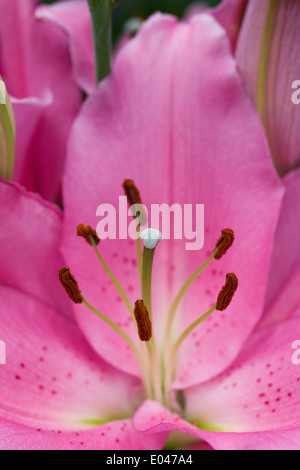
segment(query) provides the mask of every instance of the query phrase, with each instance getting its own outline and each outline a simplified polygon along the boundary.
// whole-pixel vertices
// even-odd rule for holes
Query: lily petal
[[[16,160],[30,162],[31,176],[30,181],[27,174],[21,175],[17,172],[19,183],[26,185],[27,189],[39,192],[46,199],[53,200],[60,199],[61,179],[65,157],[67,140],[71,125],[78,112],[81,102],[81,97],[72,75],[72,67],[68,42],[64,33],[55,25],[41,21],[37,21],[34,17],[34,11],[37,0],[1,0],[1,9],[0,36],[1,49],[0,72],[3,77],[9,94],[18,99],[35,97],[43,101],[51,97],[51,105],[45,106],[30,149],[25,149],[17,145]],[[17,139],[23,140],[22,134],[27,135],[27,130],[17,126]],[[19,120],[18,110],[15,110],[17,124]],[[29,112],[26,120],[31,121],[32,117]],[[23,154],[27,150],[29,154]]]
[[[243,24],[239,37],[236,51],[237,59],[247,90],[261,114],[267,133],[274,162],[279,174],[283,175],[300,164],[300,136],[298,131],[300,124],[300,115],[298,107],[292,103],[292,84],[299,76],[300,69],[299,38],[299,28],[300,12],[299,3],[292,0],[265,2],[258,0],[252,0],[248,5]]]
[[[300,247],[299,243],[300,223],[299,215],[300,211],[300,170],[299,169],[290,173],[283,178],[283,182],[286,188],[286,192],[284,198],[275,238],[274,247],[274,251],[272,257],[266,302],[266,310],[261,320],[260,325],[262,326],[283,320],[293,315],[300,303],[299,287],[300,283]]]
[[[56,205],[44,201],[39,195],[27,191],[15,183],[0,180],[0,215],[2,222],[0,234],[0,284],[7,285],[26,293],[46,304],[65,313],[70,316],[70,305],[58,282],[58,269],[63,266],[63,260],[59,252],[59,244],[61,235],[62,215]]]
[[[158,450],[162,448],[166,440],[167,433],[147,434],[136,431],[133,427],[130,420],[115,421],[90,430],[69,432],[55,431],[48,431],[30,428],[22,425],[3,420],[0,420],[0,449],[3,450],[134,450],[138,449],[143,450]]]
[[[300,377],[299,367],[292,360],[293,350],[292,345],[300,336],[299,318],[287,320],[272,326],[263,328],[252,335],[241,354],[232,366],[222,374],[210,381],[197,387],[187,390],[185,395],[186,403],[185,415],[191,422],[197,422],[198,428],[232,432],[252,432],[296,428],[300,426],[300,406],[298,396]]]
[[[14,422],[48,430],[75,429],[84,429],[110,421],[130,416],[140,399],[138,381],[114,369],[99,359],[91,349],[72,320],[48,307],[43,303],[12,288],[1,286],[1,305],[0,309],[1,337],[6,346],[6,365],[1,366],[0,391],[0,416]]]
[[[70,49],[73,65],[74,78],[79,87],[87,93],[91,93],[96,88],[93,43],[93,39],[90,15],[89,9],[86,1],[72,1],[58,3],[50,6],[44,5],[37,8],[35,16],[40,19],[47,20],[57,25],[67,34],[70,45]]]
[[[279,180],[272,166],[265,136],[258,116],[245,93],[231,53],[225,32],[212,17],[206,14],[195,16],[189,24],[179,24],[173,17],[156,14],[144,24],[139,34],[126,45],[117,56],[112,74],[88,100],[72,131],[64,183],[65,213],[63,252],[68,265],[72,263],[74,274],[85,297],[97,308],[122,325],[135,340],[137,335],[119,295],[106,277],[92,249],[76,236],[76,225],[86,223],[95,228],[99,220],[95,213],[99,204],[108,203],[117,208],[122,190],[121,186],[125,178],[132,178],[140,190],[143,203],[150,209],[152,203],[204,204],[206,236],[204,250],[195,252],[186,250],[186,240],[164,240],[157,249],[154,262],[153,283],[153,320],[158,341],[162,341],[163,329],[168,309],[183,283],[210,255],[223,228],[230,227],[235,230],[237,242],[228,255],[205,272],[180,307],[183,323],[176,325],[176,335],[214,303],[224,282],[225,272],[235,271],[241,282],[237,300],[224,317],[218,312],[210,335],[202,328],[185,346],[180,356],[176,387],[184,388],[208,379],[222,370],[234,359],[262,312],[271,248],[283,191]],[[76,306],[76,317],[83,332],[99,354],[117,367],[134,374],[138,373],[134,358],[129,357],[124,343],[81,306]],[[132,303],[140,297],[135,242],[123,240],[104,240],[98,245],[103,256],[129,293]]]
[[[223,0],[216,8],[212,10],[212,13],[218,21],[226,30],[232,46],[234,50],[238,37],[242,23],[243,18],[248,1],[249,0]]]
[[[174,431],[186,432],[196,436],[200,439],[206,441],[210,446],[216,450],[299,450],[300,428],[288,429],[283,429],[274,431],[258,432],[244,432],[238,433],[205,431],[197,428],[174,413],[172,413],[157,402],[149,401],[145,401],[134,416],[133,421],[134,427],[141,432],[158,434],[159,432]]]

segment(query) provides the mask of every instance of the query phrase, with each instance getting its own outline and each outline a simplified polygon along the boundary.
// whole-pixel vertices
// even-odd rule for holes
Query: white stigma
[[[163,237],[160,231],[156,229],[148,228],[141,232],[140,237],[143,241],[144,243],[144,247],[148,248],[149,249],[155,249],[158,243],[159,242],[163,240]]]

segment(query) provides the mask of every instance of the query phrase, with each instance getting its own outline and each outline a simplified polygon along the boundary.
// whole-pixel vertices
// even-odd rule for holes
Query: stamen
[[[137,324],[139,337],[141,341],[146,341],[146,342],[150,340],[152,336],[152,326],[148,311],[144,304],[143,300],[137,300],[135,303],[134,313]]]
[[[137,204],[142,205],[141,197],[138,189],[133,181],[129,179],[125,179],[122,185],[128,202],[129,208]],[[140,282],[142,282],[142,252],[140,239],[138,236],[137,241],[137,254],[138,266],[139,270]],[[135,217],[142,216],[142,219],[146,224],[147,218],[144,210],[142,214],[138,211],[132,215]],[[137,223],[136,230],[138,233],[140,230],[140,225],[141,224]]]
[[[108,266],[101,255],[94,240],[93,236],[89,235],[90,240],[92,245],[99,260],[106,273],[112,282],[119,293],[133,319],[134,319],[133,314],[133,309],[130,301],[122,286]]]
[[[142,204],[142,203],[139,191],[136,186],[133,180],[127,179],[125,179],[122,186],[123,186],[125,194],[127,197],[129,207],[136,204]]]
[[[164,352],[163,355],[166,356],[169,350],[171,341],[173,321],[178,307],[186,292],[191,285],[198,277],[211,262],[215,257],[217,253],[217,248],[214,251],[204,264],[197,269],[189,278],[182,287],[176,297],[172,304],[167,318],[165,330]],[[162,373],[163,375],[167,372],[164,369],[164,364],[162,364]]]
[[[171,349],[171,350],[168,362],[168,367],[166,367],[166,374],[165,378],[166,384],[166,391],[169,390],[175,371],[176,358],[179,348],[185,339],[193,330],[216,310],[223,310],[228,307],[236,290],[238,286],[238,281],[236,275],[233,273],[228,273],[226,276],[226,284],[221,290],[218,296],[217,303],[211,307],[208,311],[197,319],[191,324],[187,327],[177,340]],[[168,396],[165,397],[166,402],[168,402]]]
[[[69,268],[64,267],[59,270],[59,279],[61,283],[65,289],[68,295],[74,303],[82,303],[83,299],[79,289],[79,287],[75,279],[70,272]]]
[[[89,226],[84,224],[81,224],[77,226],[77,235],[83,237],[86,241],[88,243],[91,245],[92,245],[91,238],[89,237],[92,237],[94,241],[95,244],[98,245],[100,241],[100,240],[95,230],[93,229]]]
[[[222,289],[221,290],[218,296],[216,307],[216,309],[222,311],[226,309],[229,305],[231,301],[238,286],[238,280],[235,274],[233,273],[228,273],[226,276],[226,282]]]
[[[217,242],[216,247],[218,250],[216,256],[215,254],[215,259],[219,260],[227,251],[231,246],[233,244],[234,238],[234,233],[232,229],[227,228],[222,230],[222,235]]]
[[[82,301],[87,308],[117,332],[126,342],[131,349],[135,356],[139,365],[140,369],[142,373],[143,381],[147,397],[151,397],[151,384],[150,384],[146,373],[141,355],[131,338],[125,333],[122,328],[115,323],[108,317],[101,312],[96,309],[82,296]]]

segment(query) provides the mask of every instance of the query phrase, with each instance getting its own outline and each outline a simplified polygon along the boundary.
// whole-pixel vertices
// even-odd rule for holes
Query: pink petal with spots
[[[159,432],[174,431],[179,431],[192,434],[205,441],[216,450],[299,450],[300,428],[288,429],[260,432],[242,432],[238,433],[226,432],[213,432],[200,429],[184,420],[177,415],[167,410],[161,405],[156,402],[146,400],[136,413],[133,419],[134,427],[141,432],[158,434]]]
[[[43,5],[38,8],[36,12],[36,18],[43,19],[52,22],[61,28],[67,34],[70,45],[70,49],[73,65],[73,70],[74,78],[79,87],[87,93],[89,93],[94,90],[96,85],[95,76],[93,40],[91,22],[89,9],[86,1],[80,0],[63,2],[49,6]]]
[[[46,306],[41,302],[10,287],[0,286],[1,302],[0,310],[1,338],[6,344],[6,364],[1,366],[0,385],[0,416],[14,422],[48,430],[55,429],[76,430],[85,429],[104,422],[130,416],[141,400],[139,381],[121,373],[98,358],[87,343],[73,321]]]
[[[4,420],[0,420],[0,449],[3,450],[150,450],[157,450],[162,448],[166,439],[166,433],[160,433],[149,435],[137,431],[133,428],[130,420],[122,420],[116,421],[88,430],[68,432],[58,430],[46,431],[38,428],[36,429]]]
[[[274,252],[272,256],[272,260],[270,270],[270,276],[267,294],[266,305],[266,311],[261,321],[261,326],[282,320],[294,314],[296,309],[300,307],[300,296],[299,292],[300,278],[300,247],[299,243],[300,223],[299,212],[300,214],[300,170],[296,170],[286,176],[283,180],[286,189],[286,193],[284,198],[275,238]]]
[[[0,198],[1,202],[0,209],[1,226],[0,237],[0,284],[6,285],[21,291],[56,309],[63,312],[67,315],[71,315],[70,303],[58,281],[58,270],[62,267],[64,262],[59,252],[59,245],[61,236],[62,214],[56,205],[44,201],[39,195],[28,192],[18,184],[0,180]]]
[[[63,253],[85,297],[97,308],[117,322],[136,340],[137,336],[129,315],[114,288],[105,275],[91,247],[76,236],[76,226],[82,222],[96,227],[100,219],[96,215],[97,206],[106,202],[118,208],[119,196],[123,194],[122,183],[125,178],[133,178],[140,190],[143,201],[149,209],[151,203],[205,204],[205,245],[202,251],[186,251],[185,240],[165,240],[158,246],[154,261],[153,284],[153,308],[154,328],[158,343],[163,341],[165,319],[172,300],[188,276],[203,263],[214,248],[223,228],[232,227],[237,235],[234,245],[224,259],[217,261],[203,274],[180,307],[173,337],[214,303],[225,280],[225,272],[235,272],[240,281],[239,290],[225,316],[218,312],[212,322],[219,324],[207,335],[208,323],[197,331],[197,337],[189,337],[180,353],[176,387],[184,388],[208,379],[222,371],[236,356],[261,314],[265,293],[271,248],[283,191],[272,165],[261,123],[243,89],[225,32],[210,15],[196,15],[189,24],[180,24],[172,17],[157,14],[145,23],[137,37],[131,40],[118,54],[112,75],[100,84],[99,89],[87,102],[73,129],[64,183],[66,223],[64,227]],[[75,312],[80,327],[97,352],[111,363],[125,371],[138,374],[136,362],[126,349],[126,343],[83,307],[78,306]],[[100,251],[127,291],[132,302],[140,297],[135,242],[125,240],[103,240],[99,246]]]
[[[210,381],[197,387],[187,390],[185,395],[186,403],[185,416],[192,422],[196,421],[200,428],[231,432],[251,432],[293,428],[299,426],[300,418],[300,409],[298,395],[300,383],[300,368],[293,361],[293,355],[297,356],[297,351],[292,348],[294,341],[300,338],[300,327],[298,319],[290,319],[272,326],[264,328],[258,331],[250,338],[243,351],[233,365],[222,374]]]

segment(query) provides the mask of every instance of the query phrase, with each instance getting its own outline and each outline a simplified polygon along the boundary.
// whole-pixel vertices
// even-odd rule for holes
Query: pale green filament
[[[156,372],[152,376],[150,372],[156,369],[154,366],[157,361],[157,354],[154,342],[152,338],[152,348],[142,342],[142,350],[140,355],[141,357],[139,363],[142,373],[144,377],[144,382],[147,386],[146,389],[149,397],[157,396],[158,391],[158,387],[157,383],[158,381]],[[129,299],[121,285],[107,265],[102,257],[92,236],[90,235],[89,237],[96,253],[96,254],[104,269],[118,291],[123,300],[127,307],[133,320],[135,325],[136,324],[131,303]],[[150,275],[150,283],[148,287],[150,288],[149,298],[151,299],[151,272]],[[146,374],[147,378],[146,379],[144,371],[146,367],[150,373]],[[128,339],[129,337],[118,326],[118,329],[124,333]],[[147,255],[145,261],[147,263]],[[151,264],[151,271],[152,269],[152,262]],[[145,267],[146,271],[149,270]],[[146,276],[147,280],[149,278]],[[140,270],[143,272],[143,269]],[[148,250],[151,251],[155,250]]]
[[[137,258],[139,274],[140,282],[142,286],[142,273],[143,259],[142,254],[141,241],[140,237],[138,237],[136,242],[137,244]]]
[[[195,271],[185,283],[180,290],[173,303],[170,309],[167,320],[166,327],[166,338],[170,336],[171,329],[175,314],[179,305],[179,304],[187,290],[193,282],[200,274],[210,263],[215,257],[217,253],[218,249],[215,249],[214,251],[204,264]]]
[[[118,291],[121,297],[128,309],[133,320],[135,321],[133,313],[133,308],[131,303],[127,295],[119,282],[114,275],[105,262],[98,249],[93,237],[90,234],[89,237],[93,246],[97,256],[105,271],[111,280]]]
[[[166,392],[170,390],[171,384],[175,374],[175,370],[177,354],[180,346],[187,336],[201,323],[215,311],[217,304],[214,305],[214,306],[188,326],[176,341],[172,347],[168,358],[166,364],[167,364],[165,378],[165,388]],[[166,396],[166,403],[169,404],[169,398],[170,397]]]
[[[95,308],[82,296],[82,299],[85,306],[96,315],[106,323],[118,333],[126,342],[134,354],[138,363],[142,373],[145,390],[148,397],[151,397],[151,386],[149,383],[148,377],[144,370],[142,357],[136,346],[129,336],[115,323],[108,317],[99,311]]]
[[[183,297],[188,289],[191,285],[210,263],[215,257],[219,248],[216,248],[208,259],[192,274],[184,284],[173,302],[169,311],[166,324],[164,345],[162,362],[161,363],[161,373],[163,377],[168,374],[166,370],[166,365],[164,361],[167,355],[171,345],[171,341],[172,329],[174,318],[178,307]],[[169,392],[168,391],[168,387],[165,387],[165,393]]]

